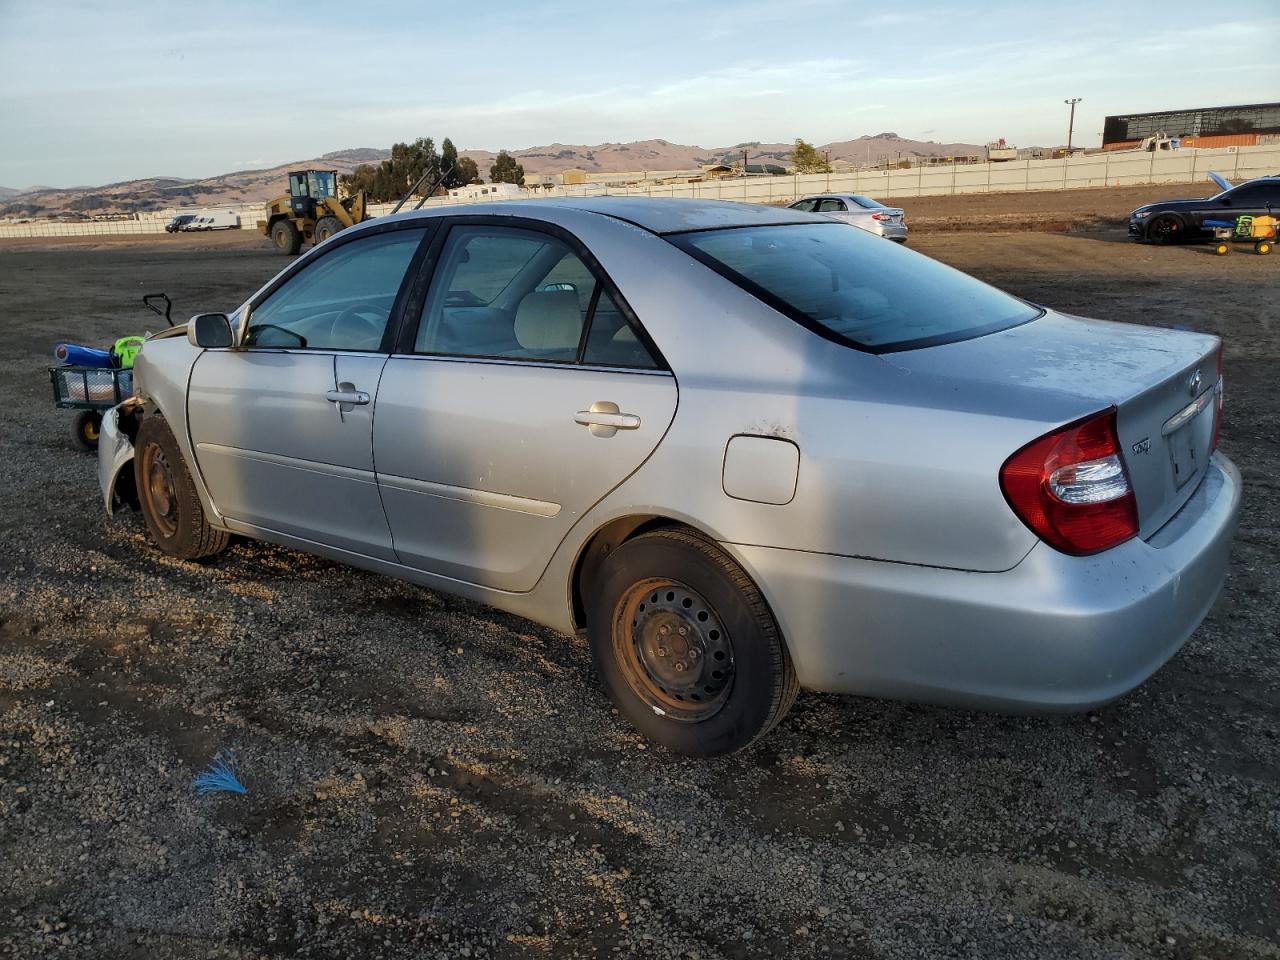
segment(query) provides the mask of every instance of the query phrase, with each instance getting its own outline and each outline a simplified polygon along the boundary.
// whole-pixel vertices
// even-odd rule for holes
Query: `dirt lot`
[[[243,236],[0,245],[1,366],[11,405],[0,429],[0,954],[131,957],[943,957],[1280,957],[1280,482],[1280,257],[1212,257],[1206,249],[1133,247],[1115,233],[920,236],[914,246],[1029,298],[1093,316],[1206,330],[1227,338],[1228,413],[1223,444],[1247,479],[1244,513],[1226,593],[1202,628],[1164,671],[1122,701],[1088,716],[1028,719],[805,693],[782,726],[751,753],[707,763],[679,760],[647,746],[617,721],[592,676],[585,644],[477,606],[272,546],[243,542],[208,566],[169,561],[150,548],[136,516],[104,517],[92,458],[73,449],[69,414],[52,409],[45,369],[54,341],[105,342],[149,324],[137,297],[166,288],[182,314],[231,307],[284,263]],[[248,794],[194,797],[192,776],[226,749],[237,754]]]

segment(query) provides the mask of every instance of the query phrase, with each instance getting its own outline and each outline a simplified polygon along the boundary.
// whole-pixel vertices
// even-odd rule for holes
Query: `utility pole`
[[[1069,126],[1067,142],[1066,153],[1069,156],[1071,152],[1075,107],[1077,103],[1081,102],[1082,98],[1077,97],[1064,100],[1064,103],[1070,106]]]

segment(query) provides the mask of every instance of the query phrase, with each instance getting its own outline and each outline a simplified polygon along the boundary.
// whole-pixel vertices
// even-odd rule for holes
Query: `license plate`
[[[1174,473],[1175,487],[1179,490],[1199,473],[1201,463],[1197,456],[1197,438],[1200,432],[1197,427],[1203,412],[1168,436],[1167,441]]]

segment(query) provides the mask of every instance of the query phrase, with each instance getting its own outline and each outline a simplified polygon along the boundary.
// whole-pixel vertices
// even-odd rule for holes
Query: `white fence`
[[[679,183],[648,183],[618,187],[587,184],[526,191],[519,199],[616,195],[689,198],[768,203],[790,201],[809,194],[829,192],[860,193],[880,199],[937,195],[1039,191],[1207,181],[1210,170],[1236,182],[1268,174],[1280,174],[1280,145],[1252,147],[1180,150],[1169,153],[1110,152],[1052,160],[1022,160],[994,163],[923,166],[908,169],[864,170],[828,174],[754,177]],[[37,222],[24,224],[0,224],[0,237],[42,237],[162,233],[168,215],[125,221],[78,223]],[[254,229],[263,209],[260,204],[217,208],[239,213],[243,229]],[[433,197],[425,206],[480,203],[518,199],[507,196],[469,198]],[[395,204],[376,204],[369,209],[374,216],[387,215]]]

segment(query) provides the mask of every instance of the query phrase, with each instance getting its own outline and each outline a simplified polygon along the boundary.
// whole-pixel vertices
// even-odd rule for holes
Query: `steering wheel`
[[[345,307],[332,320],[329,333],[331,343],[349,345],[347,341],[357,341],[366,338],[374,342],[369,346],[375,349],[380,343],[391,311],[380,305],[372,303],[357,303]],[[371,319],[365,314],[374,314],[381,318],[380,322]]]

